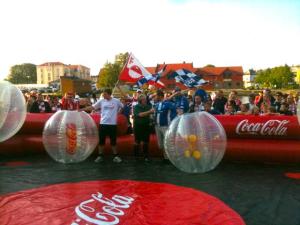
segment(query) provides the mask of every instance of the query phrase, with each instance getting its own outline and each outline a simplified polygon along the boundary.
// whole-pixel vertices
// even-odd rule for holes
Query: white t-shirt
[[[115,125],[117,124],[117,116],[120,109],[123,108],[123,104],[119,100],[115,98],[111,98],[110,100],[104,99],[98,100],[95,104],[91,105],[97,110],[98,109],[100,109],[100,115],[101,117],[100,124]]]

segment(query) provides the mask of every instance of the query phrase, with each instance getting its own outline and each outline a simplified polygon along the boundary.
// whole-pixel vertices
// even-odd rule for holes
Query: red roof
[[[198,74],[199,72],[202,73],[209,75],[217,75],[217,76],[221,75],[227,70],[235,72],[242,74],[243,74],[243,68],[240,66],[236,66],[234,67],[208,67],[198,68],[197,70]]]
[[[146,67],[146,70],[150,72],[151,74],[155,74],[156,72],[156,67]]]
[[[193,67],[193,63],[178,63],[176,64],[157,64],[156,68],[156,72],[157,72],[162,69],[164,65],[166,65],[166,69],[164,73],[164,75],[170,73],[168,72],[175,71],[181,69],[186,69],[192,72],[194,72],[196,68]]]
[[[44,63],[38,66],[44,66],[57,65],[66,65],[60,62],[47,62],[45,63]]]
[[[82,67],[80,68],[85,68],[90,69],[87,67],[79,64],[77,65],[66,65],[71,69],[76,69]]]

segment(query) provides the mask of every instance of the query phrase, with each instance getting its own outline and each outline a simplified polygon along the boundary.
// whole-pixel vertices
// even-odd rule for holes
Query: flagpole
[[[122,90],[121,89],[119,85],[120,80],[119,78],[120,74],[119,73],[118,79],[113,89],[112,88],[112,93],[114,93],[116,87],[117,89],[118,87],[119,92],[120,90],[121,95],[125,97],[126,96]],[[120,73],[124,70],[128,63],[129,58],[130,58],[132,53],[130,53],[127,58],[126,61],[126,63],[124,64],[122,69]]]

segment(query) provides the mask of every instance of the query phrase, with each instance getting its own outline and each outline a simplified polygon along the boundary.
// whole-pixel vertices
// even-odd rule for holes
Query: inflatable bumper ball
[[[219,164],[223,157],[226,149],[226,134],[224,128],[214,116],[206,112],[195,112],[197,113],[184,114],[175,118],[170,125],[166,133],[165,140],[165,147],[166,153],[170,161],[179,169],[185,172],[192,173],[203,173],[214,169]]]
[[[18,132],[22,126],[25,120],[26,116],[26,106],[25,99],[21,91],[17,87],[6,81],[0,81],[0,143],[8,139]]]
[[[98,143],[98,130],[96,125],[94,121],[87,113],[83,112],[71,111],[64,111],[59,111],[49,118],[44,127],[43,134],[43,143],[46,150],[51,157],[55,160],[62,163],[73,163],[80,162],[86,159],[93,152],[96,147]]]

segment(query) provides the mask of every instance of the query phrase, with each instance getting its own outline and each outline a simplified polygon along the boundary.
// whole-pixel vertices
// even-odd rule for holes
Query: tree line
[[[287,65],[283,66],[281,66],[257,71],[257,73],[255,77],[255,83],[256,83],[263,87],[276,88],[274,89],[289,88],[296,88],[299,86],[295,81],[295,75],[291,72],[291,68]]]

